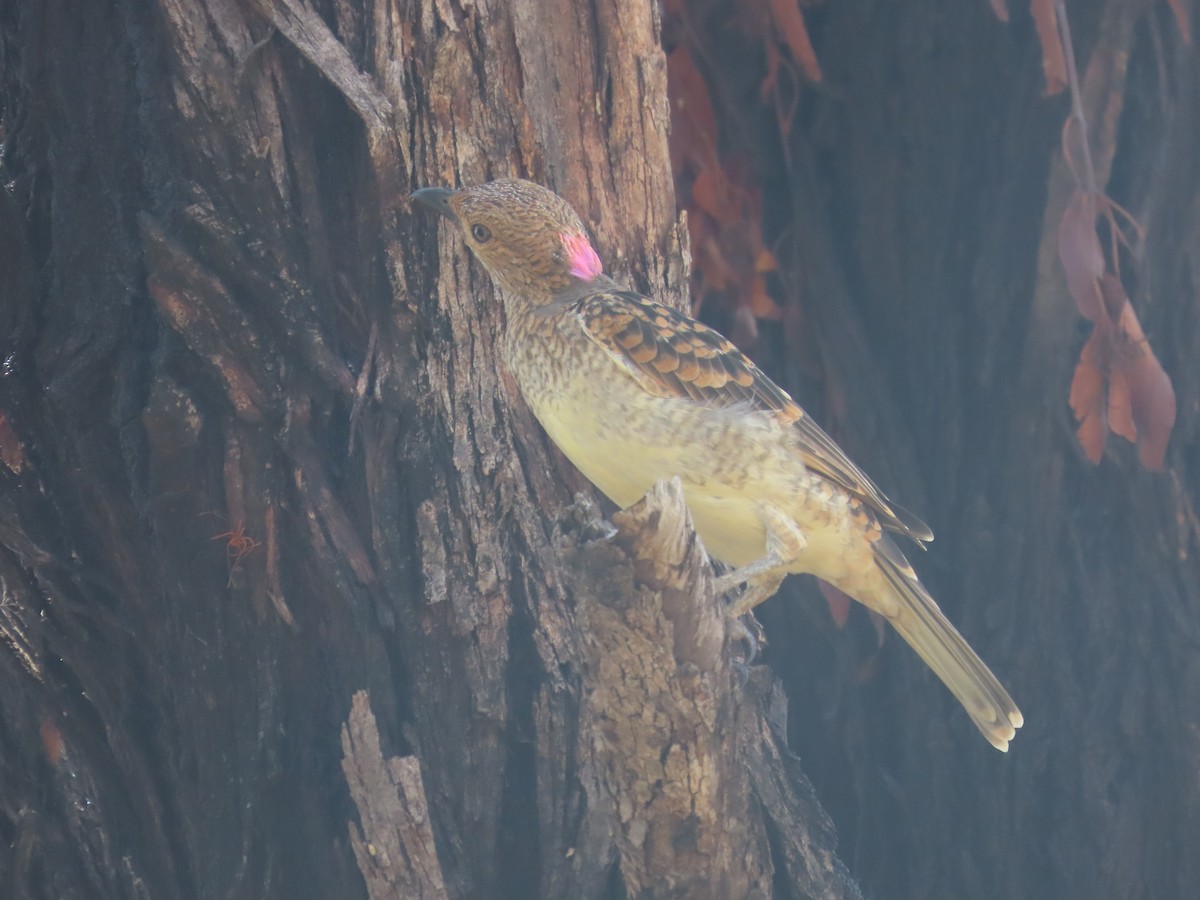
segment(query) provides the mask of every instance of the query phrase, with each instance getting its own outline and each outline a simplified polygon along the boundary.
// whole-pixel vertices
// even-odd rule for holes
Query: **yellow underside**
[[[767,531],[760,512],[763,505],[771,504],[795,522],[807,542],[807,548],[788,570],[811,573],[842,587],[852,569],[870,568],[871,550],[864,539],[857,540],[836,507],[813,510],[813,501],[797,490],[805,475],[799,455],[781,455],[760,468],[758,475],[735,487],[723,482],[713,463],[715,450],[685,442],[636,440],[633,426],[624,429],[606,428],[597,419],[596,410],[573,406],[567,410],[535,410],[553,441],[581,472],[622,509],[638,501],[658,480],[679,476],[694,524],[710,557],[735,567],[759,560],[767,554]]]

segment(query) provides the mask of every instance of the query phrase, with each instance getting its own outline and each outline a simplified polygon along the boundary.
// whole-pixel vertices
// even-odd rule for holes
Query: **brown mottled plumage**
[[[641,295],[622,290],[606,276],[577,215],[562,198],[531,182],[506,179],[456,191],[428,187],[412,197],[449,217],[498,286],[508,319],[503,354],[534,414],[566,457],[622,508],[635,502],[659,479],[679,476],[697,530],[712,556],[738,569],[722,583],[748,585],[731,612],[737,616],[772,595],[787,572],[814,573],[888,619],[960,701],[984,736],[1003,751],[1024,721],[1011,698],[926,592],[889,532],[925,542],[933,537],[924,523],[891,502],[792,399],[721,335],[689,317]]]

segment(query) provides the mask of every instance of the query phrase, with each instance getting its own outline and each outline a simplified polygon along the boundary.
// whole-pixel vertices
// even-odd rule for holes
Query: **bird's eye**
[[[471,229],[472,237],[479,243],[484,243],[491,239],[491,231],[485,225],[479,224],[474,224]]]

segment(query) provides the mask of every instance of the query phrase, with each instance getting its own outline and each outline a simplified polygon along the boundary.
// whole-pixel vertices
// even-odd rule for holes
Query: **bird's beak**
[[[411,194],[410,200],[420,204],[445,216],[457,224],[457,216],[449,204],[449,199],[457,192],[450,189],[431,187],[420,189]]]

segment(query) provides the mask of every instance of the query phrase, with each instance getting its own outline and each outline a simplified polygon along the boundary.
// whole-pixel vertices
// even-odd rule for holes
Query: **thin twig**
[[[378,322],[374,321],[371,326],[367,348],[361,371],[358,377],[354,393],[354,398],[349,418],[349,427],[348,456],[353,456],[354,452],[359,418],[366,393],[369,386],[375,360],[378,326]]]
[[[1084,167],[1085,187],[1089,194],[1094,195],[1098,194],[1095,178],[1095,174],[1090,152],[1087,121],[1084,109],[1069,24],[1064,0],[1055,0],[1055,10],[1065,57],[1072,100],[1072,114],[1079,124],[1081,136],[1082,152]]]

